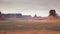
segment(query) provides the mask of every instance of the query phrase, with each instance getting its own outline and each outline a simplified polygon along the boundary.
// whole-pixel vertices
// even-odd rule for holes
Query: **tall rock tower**
[[[35,14],[34,17],[35,18],[38,16]]]

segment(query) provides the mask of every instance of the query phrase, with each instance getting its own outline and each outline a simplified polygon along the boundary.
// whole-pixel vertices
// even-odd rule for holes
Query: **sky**
[[[58,14],[60,15],[60,0],[0,0],[0,10],[1,12],[6,14],[9,13],[22,13],[24,15],[30,15],[35,16],[33,15],[37,14],[37,16],[48,16],[49,14],[49,10],[51,9],[55,9]]]

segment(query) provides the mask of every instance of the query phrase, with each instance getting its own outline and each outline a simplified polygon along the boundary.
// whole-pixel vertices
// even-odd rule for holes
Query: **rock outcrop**
[[[4,20],[2,13],[0,11],[0,20]]]
[[[49,16],[55,16],[53,17],[57,16],[56,11],[54,10],[50,10],[49,12]]]
[[[56,12],[55,10],[50,10],[49,12],[49,16],[44,20],[47,20],[47,22],[60,22],[60,18]]]

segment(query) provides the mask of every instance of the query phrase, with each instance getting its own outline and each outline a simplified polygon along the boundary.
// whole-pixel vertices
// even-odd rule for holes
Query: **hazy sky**
[[[49,12],[50,9],[55,9],[60,16],[60,0],[0,0],[0,11],[4,13],[22,13],[24,15],[30,15],[34,16],[34,14],[37,14],[39,16],[47,16]]]

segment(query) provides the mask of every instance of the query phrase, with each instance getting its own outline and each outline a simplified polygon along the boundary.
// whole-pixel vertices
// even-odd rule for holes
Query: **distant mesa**
[[[0,10],[0,20],[4,20],[5,18],[5,20],[10,19],[17,19],[21,18],[26,19],[32,18],[32,16],[30,15],[22,15],[21,13],[17,13],[13,14],[13,13],[6,14],[2,14]]]
[[[48,17],[44,17],[38,16],[35,14],[33,18],[31,15],[22,15],[21,13],[17,14],[2,14],[0,10],[0,20],[9,19],[14,19],[18,18],[19,20],[19,18],[26,19],[32,19],[37,21],[38,20],[40,22],[50,22],[55,21],[53,22],[58,21],[60,22],[60,15],[59,17],[55,10],[50,10],[49,13]]]

